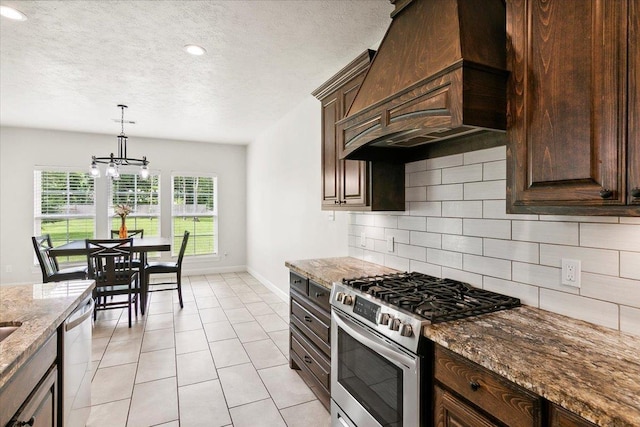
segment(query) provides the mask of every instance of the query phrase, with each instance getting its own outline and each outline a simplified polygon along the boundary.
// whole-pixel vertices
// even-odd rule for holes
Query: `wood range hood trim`
[[[472,136],[493,133],[505,134],[506,126],[506,88],[508,76],[506,69],[506,44],[505,5],[502,0],[390,0],[397,7],[391,15],[393,19],[346,117],[336,123],[341,141],[340,158],[359,160],[380,160],[406,163],[428,157],[429,150],[424,146],[446,144]]]

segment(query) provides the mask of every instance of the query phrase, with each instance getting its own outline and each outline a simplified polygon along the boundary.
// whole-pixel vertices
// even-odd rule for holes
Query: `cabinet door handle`
[[[612,197],[614,193],[612,190],[608,189],[601,189],[599,193],[600,197],[604,199],[607,199]]]
[[[303,360],[304,358],[304,362],[308,364],[312,364],[313,362],[313,361],[308,355],[304,355]]]
[[[470,386],[473,391],[477,391],[480,387],[480,384],[475,381],[471,381],[473,382],[470,382]]]
[[[640,188],[636,187],[632,189],[631,192],[632,197],[636,198],[640,198]]]
[[[301,282],[301,280],[300,279],[296,279],[292,282],[295,284],[300,284]]]
[[[319,292],[315,292],[315,297],[318,298],[323,296],[326,294]]]
[[[310,316],[306,315],[305,314],[304,319],[305,321],[310,323],[312,322],[312,318]]]
[[[335,200],[334,203],[335,204],[339,204],[342,203],[338,200]]]
[[[14,424],[13,425],[18,427],[27,426],[33,426],[35,422],[35,416],[33,416],[27,421],[23,421],[17,422]]]

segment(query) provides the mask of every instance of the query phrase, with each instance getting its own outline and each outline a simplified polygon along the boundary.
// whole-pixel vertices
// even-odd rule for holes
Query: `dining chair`
[[[171,290],[177,290],[179,299],[180,307],[183,308],[183,303],[181,285],[181,274],[182,264],[190,232],[185,230],[178,257],[176,262],[149,262],[144,270],[145,278],[145,283],[147,284],[148,292],[164,291]],[[176,274],[176,281],[170,281],[150,283],[149,277],[153,274]],[[156,289],[151,289],[150,286],[159,286],[162,288]],[[166,287],[166,285],[175,285],[175,287]]]
[[[96,284],[93,294],[95,301],[94,321],[96,319],[98,310],[105,310],[127,307],[129,328],[132,324],[132,305],[137,316],[139,298],[140,292],[138,272],[132,265],[132,238],[127,239],[87,239],[85,243],[87,252],[89,278],[94,279]],[[122,297],[126,299],[118,298],[106,298],[109,297]]]
[[[48,233],[40,236],[32,236],[32,241],[42,273],[42,279],[43,283],[80,279],[87,279],[87,267],[73,267],[60,269],[56,258],[51,256],[49,251],[52,247],[51,237]]]

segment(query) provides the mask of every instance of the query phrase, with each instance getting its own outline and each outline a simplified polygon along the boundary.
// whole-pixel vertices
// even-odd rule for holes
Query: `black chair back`
[[[49,251],[52,247],[51,239],[49,233],[41,236],[33,236],[32,241],[40,266],[43,278],[43,282],[47,282],[49,277],[58,272],[59,268],[56,259],[50,256]]]
[[[128,229],[127,232],[127,238],[136,237],[143,238],[144,233],[144,229]],[[119,238],[119,230],[115,230],[113,228],[111,231],[111,238],[114,239]]]
[[[180,270],[186,249],[190,233],[190,232],[185,230],[177,262],[176,264],[179,270]]]
[[[127,239],[89,239],[85,241],[87,250],[88,270],[89,278],[96,280],[96,286],[108,286],[124,284],[130,285],[133,272],[132,259],[133,254],[132,247],[132,238]]]

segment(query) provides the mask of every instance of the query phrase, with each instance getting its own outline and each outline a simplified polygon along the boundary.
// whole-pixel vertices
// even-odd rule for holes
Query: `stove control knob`
[[[389,320],[388,324],[388,328],[391,330],[396,331],[399,329],[401,323],[399,319],[390,317]]]
[[[353,301],[353,297],[349,295],[344,295],[342,301],[343,304],[346,305],[352,305]]]
[[[407,337],[411,337],[413,335],[413,331],[411,326],[410,324],[402,323],[399,328],[399,332],[401,336]]]
[[[384,325],[388,325],[390,317],[388,313],[384,313],[380,311],[378,311],[376,315],[376,323],[379,324]]]
[[[336,301],[341,302],[342,304],[345,294],[343,292],[338,292],[336,295]]]

